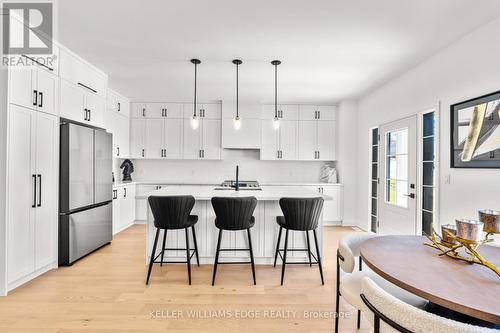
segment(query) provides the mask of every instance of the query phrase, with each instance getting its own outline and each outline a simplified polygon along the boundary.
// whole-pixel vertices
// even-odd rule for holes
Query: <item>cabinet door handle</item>
[[[38,178],[39,182],[38,186],[39,190],[39,194],[37,207],[41,207],[42,205],[42,175],[40,174],[38,174]]]
[[[37,90],[33,90],[34,96],[33,105],[36,106],[37,106],[38,102],[37,104],[38,94]]]
[[[116,111],[120,112],[121,110],[121,104],[122,103],[118,102],[118,110]]]
[[[142,149],[142,157],[145,157],[145,149]]]
[[[145,117],[145,108],[143,108],[142,111],[142,116]]]
[[[43,93],[41,92],[39,92],[40,102],[39,100],[39,105],[37,106],[42,107],[43,107]]]
[[[126,190],[128,189],[124,188],[124,197],[128,196],[127,195],[127,191]]]
[[[168,109],[166,108],[164,109],[165,115],[163,116],[167,117],[167,115]]]
[[[93,92],[93,93],[97,93],[98,92],[94,89],[82,83],[78,82],[77,84],[82,87],[87,89]]]
[[[88,121],[91,121],[91,110],[90,109],[88,110],[89,116],[88,117]]]
[[[317,158],[320,159],[320,151],[317,151]]]
[[[120,156],[120,149],[121,148],[117,147],[117,156]]]
[[[321,119],[321,114],[319,110],[318,113],[318,119]]]
[[[33,174],[32,176],[33,180],[33,199],[32,208],[35,208],[36,206],[36,196],[37,180],[36,175]]]
[[[87,121],[88,119],[88,111],[85,107],[84,112],[85,112],[85,116],[84,120]]]

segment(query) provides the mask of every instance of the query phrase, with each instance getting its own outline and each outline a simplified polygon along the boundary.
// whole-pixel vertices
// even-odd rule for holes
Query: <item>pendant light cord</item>
[[[275,66],[275,118],[278,118],[277,113],[277,68],[278,64],[273,65]]]
[[[194,72],[195,76],[194,85],[194,104],[193,117],[196,117],[196,112],[197,94],[197,63],[194,63],[195,67]]]
[[[236,117],[239,118],[239,63],[236,63]]]

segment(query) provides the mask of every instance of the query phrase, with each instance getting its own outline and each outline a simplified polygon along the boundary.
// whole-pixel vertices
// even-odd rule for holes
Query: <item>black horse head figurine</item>
[[[121,165],[120,168],[123,169],[123,181],[132,181],[131,174],[132,173],[134,172],[134,168],[133,164],[129,159],[125,159]]]

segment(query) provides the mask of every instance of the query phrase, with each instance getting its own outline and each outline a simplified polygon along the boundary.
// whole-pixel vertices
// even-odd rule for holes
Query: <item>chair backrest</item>
[[[404,302],[389,294],[368,277],[364,277],[362,281],[362,292],[361,297],[370,310],[366,313],[375,327],[375,320],[379,317],[380,332],[429,332],[452,333],[476,333],[499,332],[496,330],[466,324],[438,316],[415,307]]]
[[[150,196],[148,200],[154,219],[154,224],[156,228],[165,229],[179,229],[188,227],[188,219],[195,202],[194,196]]]
[[[279,202],[281,208],[284,215],[286,228],[287,229],[302,231],[313,230],[317,228],[319,219],[322,211],[324,201],[322,197],[314,197],[310,198],[281,198]]]
[[[344,272],[348,273],[352,273],[355,267],[356,263],[355,258],[360,256],[360,247],[363,242],[371,238],[377,237],[377,235],[373,233],[369,232],[352,232],[343,237],[339,242],[339,246],[338,250],[341,257],[339,261],[340,266]]]
[[[249,229],[251,226],[251,219],[257,204],[257,199],[254,197],[213,197],[211,202],[216,215],[216,224],[217,228],[227,230],[240,230]]]

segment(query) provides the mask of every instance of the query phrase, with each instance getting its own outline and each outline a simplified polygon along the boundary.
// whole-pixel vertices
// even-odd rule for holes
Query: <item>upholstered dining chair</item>
[[[374,333],[385,332],[422,333],[438,332],[441,333],[480,333],[499,332],[496,330],[472,325],[459,322],[436,315],[415,307],[402,301],[388,293],[369,277],[362,278],[362,288],[360,296],[368,309],[363,311],[370,317]]]
[[[335,333],[337,333],[339,329],[340,296],[357,310],[357,327],[360,328],[361,311],[366,308],[363,301],[360,296],[361,292],[361,282],[364,277],[368,276],[374,280],[392,295],[400,299],[404,302],[418,308],[424,308],[427,303],[427,301],[396,286],[381,277],[362,264],[362,259],[360,255],[360,247],[363,242],[377,236],[377,234],[366,232],[354,232],[347,235],[340,240],[337,252],[336,301]],[[360,263],[356,271],[356,261]],[[341,270],[345,273],[341,275]]]

